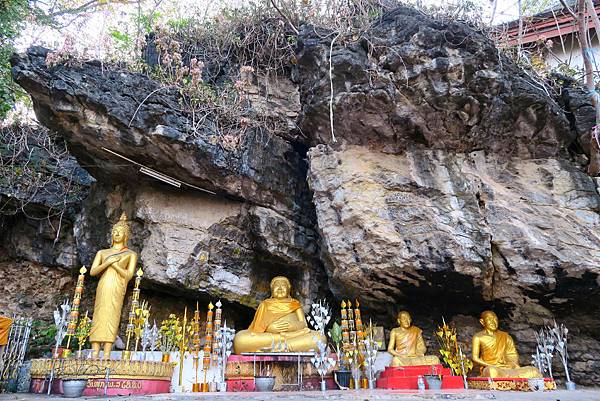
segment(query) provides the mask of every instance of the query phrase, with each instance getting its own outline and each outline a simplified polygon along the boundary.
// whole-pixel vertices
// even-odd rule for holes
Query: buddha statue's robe
[[[481,366],[480,377],[503,378],[540,378],[544,376],[534,366],[525,367],[520,367],[518,355],[514,341],[508,333],[498,330],[491,335],[484,330],[475,334],[479,341],[479,355],[480,359],[491,366]]]
[[[303,315],[300,302],[293,298],[283,299],[270,298],[263,301],[258,307],[253,320],[248,329],[238,332],[234,339],[234,353],[239,354],[245,352],[270,352],[274,346],[277,346],[284,341],[289,352],[303,352],[316,349],[317,340],[326,341],[325,337],[319,332],[310,330],[306,325]],[[298,329],[279,332],[270,330],[269,326],[273,323],[284,321]]]
[[[422,335],[422,330],[414,326],[410,326],[409,328],[405,329],[399,327],[391,330],[390,337],[390,342],[388,350],[393,356],[391,367],[402,366],[431,365],[439,364],[438,356],[430,355],[425,355],[426,347]]]
[[[13,322],[11,318],[0,316],[0,346],[4,346],[7,345],[10,328]]]
[[[128,256],[115,263],[128,273],[124,275],[120,274],[112,265],[108,267],[103,271],[97,287],[93,316],[92,326],[89,337],[89,342],[108,343],[113,343],[117,337],[123,303],[127,289],[128,282],[133,277],[133,269],[127,271],[129,262],[131,255]],[[120,255],[127,256],[130,251],[102,255],[100,262],[102,264],[110,255]],[[95,275],[93,266],[90,274]]]

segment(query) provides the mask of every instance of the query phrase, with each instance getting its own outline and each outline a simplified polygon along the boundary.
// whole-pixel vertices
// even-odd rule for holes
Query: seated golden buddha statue
[[[397,320],[399,327],[392,329],[390,333],[390,338],[388,346],[388,351],[393,357],[391,364],[392,367],[401,366],[430,365],[440,364],[437,356],[431,355],[425,355],[426,347],[422,335],[422,330],[412,325],[412,320],[410,314],[406,311],[400,311],[397,316]]]
[[[481,368],[480,376],[484,377],[499,378],[541,378],[543,377],[539,370],[532,366],[524,367],[519,367],[519,357],[513,339],[509,334],[498,329],[499,321],[497,315],[491,311],[483,311],[480,316],[480,322],[484,329],[474,335],[472,342],[472,359],[475,364],[479,364]]]
[[[291,289],[290,281],[286,277],[277,276],[270,282],[271,297],[260,303],[250,327],[237,333],[234,338],[234,353],[238,354],[246,352],[270,352],[275,351],[302,352],[316,349],[316,342],[320,340],[326,342],[325,337],[319,332],[310,330],[307,326],[304,313],[299,301],[290,297]]]

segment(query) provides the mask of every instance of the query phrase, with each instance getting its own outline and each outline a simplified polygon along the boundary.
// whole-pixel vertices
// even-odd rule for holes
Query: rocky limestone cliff
[[[221,297],[227,300],[241,327],[249,321],[251,309],[266,295],[268,279],[277,273],[289,275],[303,302],[327,295],[332,299],[360,297],[367,316],[391,329],[395,312],[404,307],[413,311],[415,323],[429,334],[442,315],[458,324],[464,341],[478,328],[477,315],[484,308],[495,308],[503,326],[514,334],[526,364],[534,342],[533,330],[555,318],[571,328],[573,375],[580,384],[591,384],[600,379],[600,316],[595,306],[600,300],[599,198],[596,181],[586,175],[572,146],[578,134],[562,107],[544,91],[543,86],[502,55],[487,38],[460,22],[439,22],[403,6],[377,20],[365,41],[336,43],[331,53],[334,89],[333,107],[336,142],[332,141],[329,123],[329,39],[304,26],[300,35],[293,81],[280,76],[280,93],[261,103],[262,83],[256,82],[254,105],[264,111],[274,107],[298,126],[303,134],[262,136],[249,131],[234,149],[219,141],[210,120],[197,131],[190,128],[190,117],[177,106],[177,94],[140,74],[104,69],[96,62],[48,68],[44,63],[47,50],[36,48],[13,58],[13,76],[31,94],[38,119],[64,136],[71,152],[97,180],[73,226],[73,242],[80,262],[88,264],[96,250],[107,245],[109,227],[124,210],[133,222],[132,248],[139,252],[146,273],[143,291],[150,293],[176,292],[183,299]],[[179,190],[141,176],[136,166],[114,157],[103,146],[182,181],[217,193],[211,196],[184,184]]]

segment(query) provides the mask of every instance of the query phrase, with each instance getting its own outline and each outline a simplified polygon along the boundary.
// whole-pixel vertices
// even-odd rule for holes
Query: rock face
[[[389,153],[399,153],[410,147],[452,150],[456,152],[479,150],[523,158],[565,155],[565,148],[574,138],[562,109],[546,95],[542,87],[500,53],[489,39],[458,22],[444,23],[432,20],[408,7],[400,7],[377,21],[367,40],[345,46],[336,45],[330,55],[330,37],[316,36],[309,26],[305,31],[299,52],[299,69],[302,79],[300,84],[303,107],[301,126],[304,132],[310,133],[313,144],[331,143],[328,107],[330,99],[329,60],[331,55],[333,78],[335,136],[341,143],[367,146]]]
[[[561,304],[559,298],[573,298],[599,279],[595,266],[600,257],[598,228],[600,223],[600,199],[591,178],[568,163],[557,159],[548,159],[500,161],[479,151],[468,154],[451,154],[441,151],[413,151],[400,155],[383,155],[355,146],[339,151],[333,151],[321,146],[310,151],[310,178],[323,242],[332,262],[327,271],[335,288],[344,290],[340,297],[355,297],[362,293],[365,281],[377,281],[376,291],[366,294],[370,305],[384,306],[403,297],[415,307],[422,303],[421,297],[433,297],[445,292],[449,298],[466,297],[476,310],[489,301],[499,304],[551,306]],[[532,292],[543,298],[530,299]],[[599,288],[593,295],[600,295]]]
[[[71,151],[102,184],[93,189],[74,228],[79,257],[82,263],[90,264],[97,249],[107,247],[111,222],[116,221],[122,210],[133,216],[134,236],[149,283],[166,288],[184,287],[190,296],[199,293],[215,297],[220,296],[245,306],[256,306],[258,301],[266,296],[270,273],[277,272],[291,276],[300,297],[307,300],[325,292],[322,264],[317,256],[318,247],[313,229],[314,213],[305,179],[306,164],[292,144],[276,136],[268,137],[256,132],[247,132],[235,148],[225,146],[209,122],[193,132],[189,117],[178,107],[176,91],[163,88],[144,75],[112,71],[105,75],[100,64],[91,62],[75,68],[47,67],[45,63],[46,49],[32,48],[26,55],[15,57],[13,73],[22,86],[31,92],[40,122],[63,133]],[[138,167],[104,151],[104,147],[185,183],[182,191],[174,192],[165,187],[151,187],[152,182],[132,178]],[[216,191],[217,195],[205,195],[195,187]],[[294,96],[286,113],[293,115]],[[208,261],[200,263],[198,258],[208,256]],[[290,87],[283,85],[286,97]],[[250,93],[255,97],[259,90]]]
[[[556,318],[571,328],[573,375],[580,384],[591,384],[599,380],[600,320],[595,307],[600,299],[600,234],[600,201],[595,182],[571,160],[581,158],[568,152],[581,131],[540,85],[500,53],[489,40],[461,23],[442,23],[404,6],[379,18],[365,40],[350,43],[341,37],[330,53],[330,37],[315,34],[309,26],[301,30],[293,85],[288,79],[279,92],[262,101],[260,94],[268,91],[259,84],[249,91],[253,105],[264,115],[282,115],[289,119],[290,134],[264,137],[248,131],[235,147],[224,146],[210,121],[192,130],[189,116],[178,107],[176,93],[139,74],[107,70],[92,61],[78,66],[45,67],[46,50],[36,48],[12,59],[15,79],[31,94],[38,119],[64,136],[73,154],[97,180],[74,223],[70,240],[80,262],[88,264],[96,251],[107,246],[110,226],[124,210],[130,217],[133,228],[132,248],[139,252],[145,272],[144,290],[158,298],[162,292],[179,294],[183,301],[221,297],[227,301],[241,327],[249,322],[251,309],[268,293],[268,280],[278,273],[290,276],[299,298],[306,302],[327,295],[332,300],[359,297],[367,315],[391,329],[397,310],[412,309],[416,324],[430,333],[442,316],[458,324],[463,342],[477,330],[477,316],[485,307],[498,311],[503,327],[515,335],[525,365],[534,346],[534,330]],[[137,176],[138,167],[116,158],[101,147],[112,149],[131,159],[184,182],[180,190]],[[329,59],[332,64],[334,127],[337,142],[332,141],[329,122]],[[184,183],[217,192],[210,196]]]
[[[153,186],[119,186],[115,187],[95,187],[84,205],[84,210],[76,224],[75,233],[80,257],[90,264],[98,248],[107,247],[110,242],[110,222],[115,222],[123,211],[130,216],[133,231],[131,247],[139,251],[140,262],[144,269],[144,286],[166,291],[176,287],[191,299],[198,296],[220,298],[248,307],[256,307],[258,300],[268,296],[269,273],[286,274],[294,280],[297,295],[304,299],[312,299],[323,292],[318,276],[323,274],[318,267],[319,260],[315,256],[317,250],[314,232],[291,222],[274,211],[234,200],[220,199],[202,193],[184,192]]]
[[[386,155],[354,145],[338,152],[321,145],[310,150],[310,178],[324,250],[328,255],[327,273],[336,298],[359,298],[377,315],[392,321],[397,310],[389,305],[410,309],[432,331],[432,323],[426,317],[453,316],[458,310],[476,317],[484,309],[492,308],[506,315],[503,325],[511,331],[524,348],[534,345],[532,327],[541,326],[555,318],[583,329],[577,334],[585,339],[600,328],[600,322],[593,318],[596,309],[585,300],[600,298],[600,277],[596,266],[600,256],[599,216],[600,202],[593,180],[568,162],[557,159],[545,159],[500,161],[497,157],[479,152],[459,154],[428,150],[409,151],[401,155]],[[583,325],[575,322],[574,314],[587,322]],[[478,326],[474,319],[465,323]],[[471,335],[474,329],[463,329]],[[581,376],[585,370],[576,370]]]
[[[182,111],[178,103],[178,91],[161,85],[144,75],[103,70],[101,63],[89,62],[77,68],[46,67],[45,60],[48,49],[31,48],[25,57],[15,56],[13,72],[15,79],[31,94],[39,120],[49,127],[64,133],[70,150],[95,177],[111,181],[129,179],[136,168],[102,149],[107,148],[186,183],[247,200],[256,204],[270,207],[286,215],[299,219],[304,216],[309,201],[303,173],[305,169],[302,160],[289,143],[277,137],[264,137],[258,132],[247,132],[235,147],[224,146],[214,125],[209,121],[200,127],[194,127],[191,118]]]
[[[0,162],[2,166],[2,173],[0,179],[0,239],[8,254],[14,258],[24,258],[45,265],[56,265],[71,268],[78,265],[73,233],[73,221],[81,208],[81,203],[88,195],[90,186],[94,180],[77,162],[75,158],[69,154],[62,138],[43,127],[26,125],[0,126]]]

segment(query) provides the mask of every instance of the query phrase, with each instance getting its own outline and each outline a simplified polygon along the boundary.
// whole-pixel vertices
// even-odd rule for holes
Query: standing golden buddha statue
[[[426,347],[422,335],[422,330],[412,325],[412,320],[408,311],[400,311],[397,316],[397,322],[399,327],[392,329],[390,333],[390,338],[388,346],[388,351],[393,357],[390,367],[402,366],[433,365],[439,364],[438,356],[430,355],[425,355]]]
[[[311,330],[307,327],[305,316],[299,301],[290,297],[291,289],[291,283],[286,277],[277,276],[270,282],[271,297],[263,301],[258,307],[253,320],[249,328],[238,332],[234,338],[234,353],[238,354],[246,352],[277,351],[284,351],[285,349],[276,348],[281,344],[285,344],[289,352],[300,352],[314,350],[318,340],[325,342],[325,337],[319,332]]]
[[[117,337],[123,303],[127,288],[127,284],[134,275],[138,255],[127,248],[127,241],[131,232],[124,212],[117,223],[113,226],[111,234],[112,238],[111,248],[99,250],[96,255],[90,270],[90,276],[101,275],[96,292],[92,326],[89,337],[92,348],[92,358],[98,358],[101,344],[104,344],[104,358],[109,359],[112,346]]]
[[[481,313],[479,322],[481,323],[484,329],[473,336],[472,343],[472,358],[473,362],[481,366],[480,377],[503,378],[541,378],[543,377],[539,370],[532,366],[526,367],[520,367],[519,362],[519,357],[513,339],[508,333],[498,330],[499,322],[497,315],[491,311],[485,311]]]

